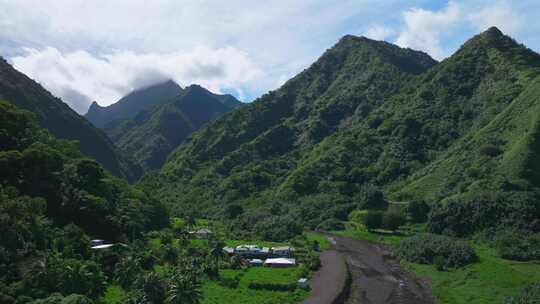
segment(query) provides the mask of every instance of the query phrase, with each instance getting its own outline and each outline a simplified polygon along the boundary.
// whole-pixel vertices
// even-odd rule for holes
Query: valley
[[[249,304],[458,303],[536,303],[540,297],[540,66],[540,55],[493,26],[467,40],[457,51],[439,62],[424,52],[365,37],[345,35],[308,67],[278,87],[246,104],[222,91],[161,77],[153,84],[129,88],[128,93],[107,107],[93,101],[84,117],[4,60],[0,61],[0,297],[1,304],[209,304],[230,303]],[[186,74],[213,72],[218,76],[223,72],[203,65]]]

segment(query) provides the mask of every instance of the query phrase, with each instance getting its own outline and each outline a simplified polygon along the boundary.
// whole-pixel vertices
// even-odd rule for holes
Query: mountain
[[[143,88],[134,91],[122,98],[118,102],[106,107],[101,107],[95,102],[92,103],[85,117],[97,127],[102,128],[107,124],[115,121],[134,117],[140,112],[164,103],[180,94],[183,90],[178,84],[171,80]]]
[[[0,99],[11,103],[20,108],[33,112],[36,116],[40,126],[47,129],[55,136],[62,139],[75,140],[79,141],[79,149],[85,154],[94,158],[115,175],[135,179],[139,173],[128,162],[118,155],[112,143],[105,134],[75,112],[66,104],[47,91],[40,85],[15,69],[8,63],[0,57]]]
[[[175,97],[162,104],[138,113],[133,119],[128,119],[111,123],[104,128],[106,132],[126,155],[131,155],[144,170],[151,170],[160,168],[165,161],[168,155],[192,133],[208,122],[239,106],[241,103],[231,95],[215,95],[197,84],[188,87]]]
[[[191,210],[211,216],[226,216],[233,205],[241,207],[245,212],[237,226],[244,227],[257,227],[257,222],[289,216],[313,229],[333,219],[344,219],[350,210],[360,207],[373,191],[383,190],[387,198],[398,200],[425,199],[435,206],[445,206],[442,202],[450,198],[465,199],[477,197],[488,188],[498,191],[531,191],[540,185],[537,169],[537,114],[540,67],[540,56],[493,27],[467,41],[455,54],[439,63],[424,53],[361,37],[345,36],[308,68],[276,90],[265,95],[250,104],[231,112],[196,132],[171,155],[159,174],[146,176],[143,183],[180,212]],[[505,212],[500,212],[501,222],[514,223],[524,209],[514,210],[511,220]],[[497,210],[509,210],[514,202],[505,201]],[[540,208],[534,201],[524,199],[532,208]],[[493,225],[500,219],[491,219],[488,224]]]

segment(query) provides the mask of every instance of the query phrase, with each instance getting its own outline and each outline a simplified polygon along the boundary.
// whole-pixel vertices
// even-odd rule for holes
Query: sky
[[[0,0],[0,54],[18,69],[61,98],[79,113],[84,114],[93,100],[104,106],[111,104],[135,89],[172,79],[184,87],[193,84],[199,84],[216,93],[230,93],[247,103],[270,90],[274,90],[315,61],[325,50],[333,46],[342,36],[349,34],[387,41],[398,45],[424,51],[437,60],[443,60],[459,48],[467,39],[491,26],[497,26],[504,32],[535,51],[540,51],[540,0],[466,0],[460,1],[428,0],[343,0],[337,1],[317,0],[273,0],[259,1],[243,0],[213,1],[151,0]]]

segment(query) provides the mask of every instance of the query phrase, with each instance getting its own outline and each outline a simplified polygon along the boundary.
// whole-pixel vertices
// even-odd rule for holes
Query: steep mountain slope
[[[171,200],[207,205],[222,202],[230,202],[260,195],[266,190],[276,190],[297,167],[301,161],[326,138],[337,132],[342,132],[362,122],[369,113],[380,106],[384,99],[397,93],[420,74],[436,64],[428,55],[389,44],[351,36],[346,36],[309,68],[289,81],[277,91],[268,93],[252,103],[228,114],[211,125],[203,129],[177,151],[163,169],[160,177],[168,181],[163,187],[163,196],[172,196]],[[175,190],[169,192],[169,186]]]
[[[168,81],[143,88],[134,91],[122,98],[118,102],[106,107],[101,107],[95,102],[91,105],[85,117],[97,127],[102,128],[109,123],[120,120],[134,117],[140,112],[164,103],[177,96],[182,92],[182,88],[172,80],[168,80]]]
[[[531,143],[535,143],[534,115],[522,109],[520,116],[509,121],[511,115],[501,116],[515,104],[533,102],[537,84],[534,80],[539,73],[540,64],[539,55],[512,40],[494,27],[466,42],[452,57],[438,63],[422,53],[363,38],[346,36],[308,69],[289,81],[281,88],[262,97],[251,104],[226,115],[211,125],[197,132],[173,154],[158,175],[147,177],[144,182],[171,203],[187,206],[218,215],[229,204],[238,203],[250,209],[279,204],[287,206],[285,210],[312,226],[328,218],[341,217],[359,201],[367,190],[373,187],[385,190],[387,195],[402,199],[417,197],[438,200],[445,196],[474,189],[466,185],[458,185],[466,166],[465,158],[481,153],[482,147],[480,142],[474,144],[467,150],[463,148],[466,138],[483,137],[483,130],[501,119],[501,123],[491,136],[495,145],[508,156],[508,161],[495,164],[481,163],[481,172],[496,171],[510,178],[527,176],[526,171],[520,171],[510,176],[504,167],[522,168],[534,162],[535,153],[530,154]],[[512,152],[516,145],[501,146],[499,128],[516,129],[519,124],[525,133],[511,135],[513,141],[525,147]],[[438,166],[451,160],[453,153],[458,153],[461,166],[442,167]],[[429,186],[435,180],[439,181],[436,187]],[[533,175],[528,181],[536,185]],[[485,180],[493,181],[491,177],[484,175]],[[472,177],[471,182],[480,180]]]
[[[148,170],[160,168],[165,161],[170,152],[174,150],[185,138],[208,122],[240,105],[240,102],[230,95],[216,95],[197,85],[193,85],[188,87],[179,95],[163,104],[137,114],[133,119],[125,120],[105,130],[121,150],[127,154],[132,156],[143,169]]]
[[[19,107],[30,111],[36,114],[40,126],[47,129],[55,136],[59,138],[79,141],[79,147],[82,152],[89,156],[93,157],[114,174],[118,176],[123,176],[134,179],[137,174],[131,166],[117,154],[112,143],[103,132],[96,128],[84,118],[80,116],[67,105],[59,99],[55,97],[34,81],[16,70],[9,64],[5,60],[0,58],[0,98],[5,100]]]

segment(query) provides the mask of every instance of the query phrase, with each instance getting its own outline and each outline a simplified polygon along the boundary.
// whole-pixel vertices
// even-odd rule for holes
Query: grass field
[[[517,294],[526,286],[532,283],[540,281],[540,264],[528,262],[518,262],[505,260],[501,258],[496,254],[495,250],[484,245],[474,245],[474,248],[480,259],[477,263],[468,266],[464,268],[447,271],[437,271],[433,265],[424,265],[408,263],[403,263],[407,268],[420,276],[428,276],[432,281],[434,293],[439,300],[441,304],[453,304],[470,303],[485,304],[502,303],[506,298]]]
[[[471,243],[479,257],[478,262],[460,269],[451,269],[447,271],[437,271],[435,266],[412,263],[402,261],[403,266],[420,277],[429,277],[432,282],[433,292],[441,304],[463,304],[467,303],[484,304],[502,304],[506,298],[516,295],[529,284],[540,281],[540,263],[511,261],[500,258],[495,250],[484,244]],[[402,229],[396,234],[386,231],[369,232],[360,224],[352,222],[347,222],[345,231],[335,231],[336,234],[384,243],[396,247],[402,239],[416,233],[426,231],[422,225],[416,225]]]
[[[260,290],[256,290],[248,288],[249,282],[266,283],[279,283],[284,284],[293,283],[297,281],[299,274],[299,268],[289,269],[281,269],[262,267],[254,267],[243,270],[233,270],[227,269],[220,272],[222,277],[227,278],[232,278],[236,276],[240,276],[240,280],[237,288],[231,288],[220,285],[218,281],[206,281],[202,286],[203,299],[202,304],[232,303],[253,304],[279,304],[298,303],[308,296],[308,291],[300,289],[290,292]]]

